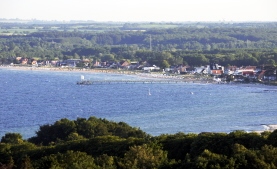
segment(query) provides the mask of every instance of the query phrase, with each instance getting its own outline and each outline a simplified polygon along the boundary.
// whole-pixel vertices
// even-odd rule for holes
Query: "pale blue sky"
[[[67,20],[84,20],[107,21],[132,21],[152,21],[156,22],[161,21],[170,21],[174,22],[179,21],[258,21],[277,21],[277,0],[158,0],[160,1],[152,0],[75,0],[0,0],[0,18],[15,19],[13,18],[26,19],[51,20],[69,21]]]

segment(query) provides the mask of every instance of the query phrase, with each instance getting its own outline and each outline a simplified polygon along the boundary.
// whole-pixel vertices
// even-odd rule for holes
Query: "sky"
[[[156,22],[172,22],[195,21],[239,21],[277,21],[277,0],[158,0],[78,0],[0,0],[0,18],[11,19],[27,19],[67,21],[74,20],[114,21],[129,22],[139,22],[143,21]]]

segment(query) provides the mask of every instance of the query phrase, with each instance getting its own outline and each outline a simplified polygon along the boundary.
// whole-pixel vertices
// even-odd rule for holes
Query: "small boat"
[[[149,96],[150,94],[151,96],[150,89],[149,87],[148,94]]]

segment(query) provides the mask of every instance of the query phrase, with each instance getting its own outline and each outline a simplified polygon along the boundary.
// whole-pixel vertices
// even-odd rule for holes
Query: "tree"
[[[264,159],[264,163],[265,161],[266,163],[274,165],[276,168],[277,166],[277,148],[270,145],[266,145],[264,146],[263,146],[259,152],[259,154],[262,160],[263,159]]]
[[[66,139],[68,141],[76,140],[85,139],[83,136],[78,134],[79,133],[73,132],[69,134]]]
[[[273,146],[277,146],[277,130],[273,131],[268,137],[267,140],[268,144],[269,144]]]
[[[197,66],[205,65],[209,64],[209,59],[206,58],[205,55],[201,54],[199,55],[195,55],[197,56],[191,55],[184,56],[184,60],[188,62],[187,63],[190,65]]]
[[[22,159],[20,166],[20,169],[33,169],[33,167],[30,159],[29,156],[25,155]]]
[[[106,54],[102,56],[101,61],[105,62],[106,61],[114,61],[115,59],[113,54]]]
[[[29,141],[34,143],[38,144],[42,143],[43,145],[47,145],[52,142],[55,142],[61,140],[66,140],[70,134],[76,132],[76,126],[74,122],[69,120],[65,118],[66,119],[62,119],[54,123],[54,125],[46,125],[40,126],[40,129],[37,133],[36,131],[37,136],[35,137],[30,138]]]
[[[160,67],[163,69],[166,68],[170,67],[169,63],[165,60],[164,59]]]
[[[94,123],[90,122],[92,121],[87,120],[84,118],[77,118],[77,120],[75,122],[77,129],[77,133],[82,136],[86,138],[91,138],[95,137],[94,128]]]
[[[177,57],[172,57],[168,59],[169,64],[172,65],[176,65],[183,64],[183,58],[179,56],[175,56]]]
[[[90,117],[88,120],[84,118],[79,118],[75,121],[71,121],[67,119],[62,119],[56,122],[52,125],[46,125],[40,126],[40,130],[36,132],[36,136],[27,140],[33,143],[38,144],[49,145],[49,143],[53,144],[53,143],[71,140],[74,140],[88,138],[96,138],[94,137],[109,135],[118,136],[122,138],[134,137],[137,138],[145,138],[149,136],[141,130],[132,127],[125,123],[121,122],[118,123],[109,121],[104,119],[99,119],[95,117]]]
[[[255,150],[249,150],[242,145],[238,144],[235,144],[233,148],[234,153],[233,156],[233,157],[235,161],[235,168],[252,169],[257,168],[271,168],[272,165],[270,163],[266,163],[266,162],[263,157],[259,155],[259,151]],[[273,168],[277,168],[274,166],[273,164]]]
[[[1,160],[0,164],[0,169],[13,169],[15,167],[13,158],[10,156],[8,160],[7,164],[3,164]],[[1,157],[2,159],[2,156]]]
[[[154,143],[150,144],[151,145],[144,144],[140,146],[131,146],[129,152],[128,150],[124,156],[124,157],[120,163],[119,162],[120,167],[128,169],[130,168],[135,169],[153,169],[158,168],[166,164],[168,160],[167,157],[167,152],[163,151],[160,146]]]
[[[53,154],[49,156],[44,157],[40,160],[44,161],[41,163],[49,163],[46,165],[49,165],[48,168],[53,169],[84,169],[82,168],[90,169],[88,168],[97,169],[101,169],[101,167],[97,166],[94,161],[94,158],[89,155],[85,154],[87,153],[77,151],[75,152],[70,150],[65,153],[61,153]]]
[[[1,142],[4,143],[18,144],[23,142],[22,135],[19,133],[6,133],[5,136],[2,137]]]
[[[266,63],[270,65],[273,65],[273,67],[276,63],[274,59],[268,59]]]
[[[73,58],[76,59],[80,59],[80,56],[76,53],[75,52]]]
[[[204,150],[202,154],[201,155],[197,157],[196,162],[196,168],[203,169],[208,169],[206,168],[213,169],[229,169],[234,168],[235,164],[235,163],[234,159],[228,159],[227,156],[222,155],[213,153],[208,150]]]
[[[115,164],[115,160],[113,156],[109,156],[106,154],[102,154],[104,155],[101,155],[97,157],[96,156],[95,163],[99,166],[100,166],[104,169],[115,169],[118,167]]]

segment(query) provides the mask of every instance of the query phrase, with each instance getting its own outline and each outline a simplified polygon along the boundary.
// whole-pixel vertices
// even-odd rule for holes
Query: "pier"
[[[130,84],[139,83],[146,84],[163,83],[183,83],[188,81],[180,80],[172,79],[170,80],[93,80],[95,81],[90,80],[86,80],[77,82],[78,85],[84,85],[101,84],[119,84],[117,83]]]

